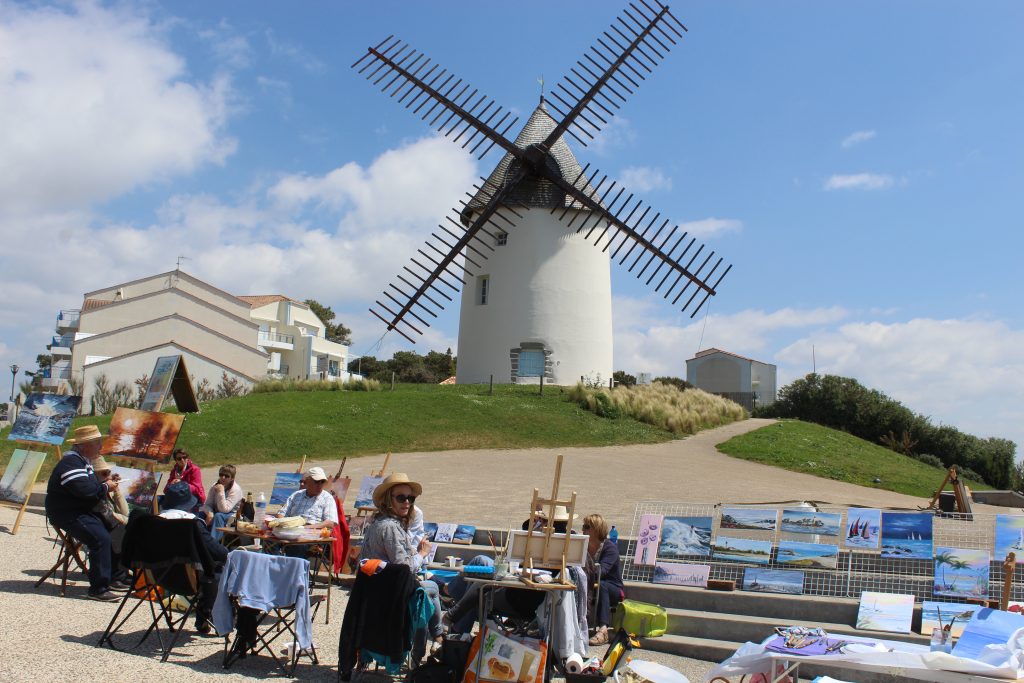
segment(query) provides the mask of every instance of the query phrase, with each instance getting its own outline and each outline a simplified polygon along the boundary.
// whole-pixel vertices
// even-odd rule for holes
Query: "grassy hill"
[[[492,396],[480,385],[398,385],[395,391],[370,392],[330,391],[262,393],[204,403],[200,414],[187,416],[178,443],[190,451],[195,461],[204,466],[224,463],[297,462],[306,454],[312,460],[383,453],[461,449],[588,446],[653,443],[674,439],[672,433],[628,418],[610,419],[599,417],[569,401],[559,387],[546,387],[542,397],[536,387],[496,385]],[[16,444],[6,439],[10,428],[0,431],[0,468],[5,467]],[[74,425],[95,424],[106,434],[110,416],[75,419]],[[39,479],[43,480],[55,463],[49,458]]]
[[[929,466],[911,458],[843,432],[815,424],[790,419],[730,439],[717,446],[718,450],[731,456],[821,477],[928,498],[932,496],[945,477],[945,470]],[[973,489],[980,490],[992,488],[982,483],[966,480],[967,485]],[[879,478],[882,483],[874,484],[874,478]]]

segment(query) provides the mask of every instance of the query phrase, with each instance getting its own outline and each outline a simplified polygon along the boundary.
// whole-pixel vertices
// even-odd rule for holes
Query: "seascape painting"
[[[15,422],[8,436],[9,440],[45,443],[53,445],[62,445],[72,421],[77,413],[82,397],[54,394],[32,393],[27,396],[24,404],[19,411]]]
[[[452,538],[452,542],[458,544],[472,544],[476,531],[476,526],[461,524],[457,526]]]
[[[451,523],[438,523],[436,532],[435,532],[433,540],[437,542],[451,543],[458,528],[458,525]]]
[[[943,628],[952,623],[950,630],[952,637],[957,638],[961,635],[967,623],[980,608],[979,606],[960,603],[952,603],[929,601],[923,601],[920,634],[930,636],[934,628]]]
[[[299,490],[301,481],[303,474],[295,472],[280,472],[276,473],[269,503],[272,506],[279,506],[284,505],[290,495]]]
[[[860,629],[901,633],[910,633],[914,604],[914,595],[867,592],[862,592],[857,619],[856,628]]]
[[[982,599],[988,599],[990,558],[988,550],[970,549],[962,549],[946,547],[935,547],[935,569],[933,593],[940,596]]]
[[[437,523],[429,522],[424,522],[423,526],[424,530],[424,536],[427,540],[434,541],[435,539],[438,526]]]
[[[954,656],[970,659],[977,659],[986,645],[1006,645],[1017,630],[1024,628],[1024,616],[1006,611],[1001,611],[988,608],[979,608],[968,623],[952,651]]]
[[[716,560],[728,560],[761,564],[768,564],[771,558],[772,544],[771,540],[757,540],[731,537],[719,535],[713,545],[713,555]]]
[[[799,595],[803,594],[803,586],[804,572],[795,570],[779,570],[759,568],[747,568],[744,573],[742,589],[746,591]]]
[[[691,556],[709,556],[711,552],[712,520],[711,516],[691,517],[672,517],[666,516],[663,520],[662,532],[657,554],[658,558],[675,559]]]
[[[643,514],[640,518],[633,564],[643,566],[655,566],[658,547],[660,540],[663,521],[663,515],[657,514]]]
[[[880,509],[856,508],[850,508],[847,513],[846,528],[844,543],[848,548],[867,549],[879,549],[881,522],[881,513]]]
[[[184,419],[184,415],[143,411],[118,406],[110,422],[108,434],[103,441],[100,452],[104,455],[112,455],[149,460],[165,463],[169,462]]]
[[[799,542],[793,541],[779,541],[776,563],[797,566],[809,569],[835,569],[837,565],[838,545]]]
[[[657,562],[652,579],[654,583],[682,586],[706,588],[710,570],[709,565],[700,565],[669,562]]]
[[[838,536],[841,528],[841,513],[822,512],[811,508],[787,508],[782,511],[780,530],[787,533],[812,534],[826,536]]]
[[[15,449],[0,481],[0,500],[8,501],[19,505],[25,503],[46,457],[46,452],[28,451],[21,449]]]
[[[1011,552],[1015,553],[1015,563],[1024,563],[1024,515],[996,515],[995,542],[995,559],[1002,562]]]
[[[156,473],[146,470],[115,466],[111,466],[111,475],[116,474],[120,476],[119,489],[130,507],[148,510],[152,510],[153,504],[163,473]]]
[[[932,527],[933,515],[929,513],[912,513],[882,512],[881,558],[920,559],[929,559],[933,558],[932,543]]]
[[[720,529],[736,529],[753,530],[774,531],[776,528],[778,513],[777,509],[765,508],[723,507],[721,511]]]
[[[373,497],[373,490],[383,481],[384,477],[380,476],[372,476],[366,475],[361,481],[354,505],[355,508],[374,508]]]

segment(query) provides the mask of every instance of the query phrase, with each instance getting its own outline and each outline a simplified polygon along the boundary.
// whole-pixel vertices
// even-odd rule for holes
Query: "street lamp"
[[[12,373],[12,385],[11,390],[10,401],[13,402],[14,400],[14,390],[17,372],[18,372],[20,368],[17,364],[13,364],[9,367]]]

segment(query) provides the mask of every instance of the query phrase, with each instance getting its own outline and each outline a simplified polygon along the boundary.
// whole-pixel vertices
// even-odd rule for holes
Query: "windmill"
[[[610,265],[613,259],[681,311],[695,316],[731,269],[686,233],[590,165],[580,166],[564,137],[587,146],[681,38],[686,28],[658,0],[640,0],[623,11],[536,109],[513,141],[506,135],[519,120],[494,101],[392,35],[370,49],[352,66],[365,78],[461,147],[482,159],[496,146],[505,152],[495,169],[446,217],[369,311],[412,343],[461,289],[457,382],[462,383],[497,381],[574,383],[584,376],[612,376],[612,343]]]

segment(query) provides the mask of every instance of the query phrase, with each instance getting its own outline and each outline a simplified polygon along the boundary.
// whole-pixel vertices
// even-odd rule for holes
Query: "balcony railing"
[[[259,340],[262,341],[276,342],[290,344],[294,344],[294,335],[267,332],[265,331],[259,331]]]
[[[43,378],[58,380],[71,380],[71,370],[69,367],[57,368],[50,367],[52,368],[46,368],[41,371]]]
[[[72,348],[74,341],[74,335],[56,335],[52,337],[51,346],[52,347]]]

